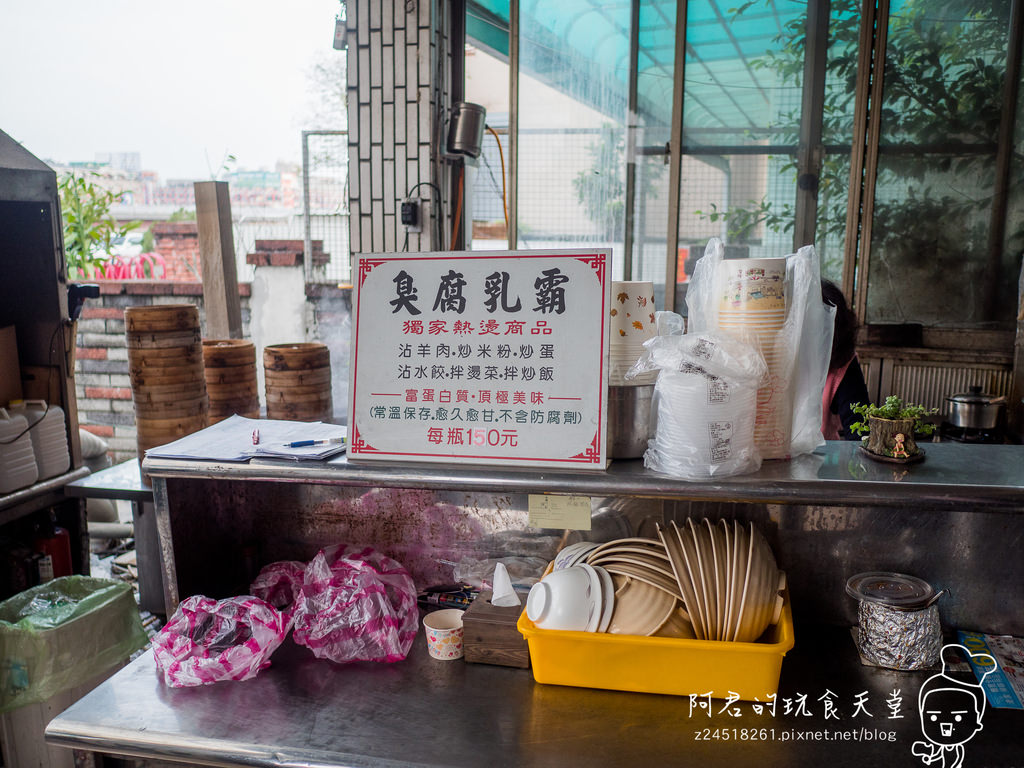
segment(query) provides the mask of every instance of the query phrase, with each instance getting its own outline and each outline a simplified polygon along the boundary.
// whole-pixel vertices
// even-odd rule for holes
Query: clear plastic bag
[[[300,599],[295,609],[293,638],[297,644],[306,646],[318,657],[341,663],[355,661],[393,662],[403,660],[409,651],[418,628],[418,615],[415,586],[410,575],[399,563],[370,548],[338,545],[321,551],[306,568]]]
[[[198,594],[182,601],[168,622],[152,641],[156,665],[169,687],[191,687],[229,680],[248,680],[270,665],[270,657],[287,635],[288,620],[285,615],[264,601],[254,596],[234,597],[218,601]]]
[[[656,429],[644,455],[645,466],[653,471],[685,479],[728,476],[756,471],[760,467],[761,457],[754,444],[754,429],[757,392],[767,373],[766,364],[756,348],[733,335],[710,332],[680,336],[658,336],[645,343],[645,353],[626,377],[655,369],[659,370],[654,397]]]
[[[279,561],[264,566],[250,586],[250,594],[262,599],[291,618],[297,600],[300,594],[307,564],[299,561]]]
[[[786,257],[785,276],[786,318],[782,328],[763,351],[774,358],[769,386],[780,405],[786,425],[779,444],[760,445],[759,449],[768,457],[791,457],[810,452],[824,443],[821,433],[821,400],[830,358],[835,310],[821,301],[819,259],[813,246],[805,246]],[[687,291],[688,333],[697,334],[720,328],[720,299],[724,292],[721,264],[724,258],[724,246],[718,238],[711,238],[703,256],[697,263]],[[765,391],[761,391],[762,402],[770,395]]]

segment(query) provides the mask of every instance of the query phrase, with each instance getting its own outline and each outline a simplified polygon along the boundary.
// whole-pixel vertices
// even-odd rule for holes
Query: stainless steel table
[[[390,666],[364,663],[341,665],[316,659],[305,649],[286,642],[273,657],[273,665],[253,680],[188,689],[169,689],[161,683],[150,651],[49,723],[46,741],[69,747],[198,765],[333,768],[344,766],[514,766],[518,767],[719,765],[756,768],[771,766],[917,766],[910,747],[921,737],[917,692],[930,673],[901,673],[860,666],[848,630],[797,627],[797,647],[785,659],[775,712],[755,713],[752,703],[737,703],[724,714],[725,700],[711,700],[711,715],[690,697],[637,694],[535,684],[529,671],[429,659],[421,631],[407,660]],[[966,746],[967,765],[1007,768],[1020,765],[1020,731],[1024,717],[1019,711],[989,710],[984,717],[984,729]],[[899,691],[901,717],[891,720],[893,691]],[[831,699],[838,718],[827,717],[825,699]],[[805,697],[807,715],[797,713],[799,696]],[[863,700],[866,712],[855,713],[857,699]]]
[[[131,505],[138,570],[139,598],[141,607],[151,613],[164,614],[165,603],[159,540],[156,523],[152,488],[143,482],[138,460],[132,459],[114,466],[106,468],[70,483],[64,486],[64,493],[69,496],[83,498],[98,498],[130,501]]]

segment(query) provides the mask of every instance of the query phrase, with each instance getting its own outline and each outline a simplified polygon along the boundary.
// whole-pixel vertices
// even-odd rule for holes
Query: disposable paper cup
[[[427,614],[423,620],[428,650],[431,657],[444,660],[452,660],[462,658],[464,654],[463,639],[464,634],[463,623],[463,611],[459,609],[444,609]]]
[[[785,308],[785,280],[786,258],[764,258],[762,259],[735,259],[722,261],[719,268],[723,290],[720,307],[723,310],[776,310]]]
[[[621,341],[639,344],[656,335],[654,292],[653,281],[613,281],[610,310],[610,335],[613,342]]]

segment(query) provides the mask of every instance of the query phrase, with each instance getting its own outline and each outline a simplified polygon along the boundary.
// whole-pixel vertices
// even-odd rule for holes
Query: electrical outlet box
[[[421,201],[415,198],[411,198],[402,201],[400,207],[400,220],[402,225],[410,232],[418,232],[422,231],[422,208]]]

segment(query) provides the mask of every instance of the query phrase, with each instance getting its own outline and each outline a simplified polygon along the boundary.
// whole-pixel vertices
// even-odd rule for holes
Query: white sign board
[[[611,253],[606,250],[477,252],[364,255],[354,256],[353,339],[350,369],[349,458],[353,460],[447,462],[605,469],[606,462],[607,319],[609,304]]]

